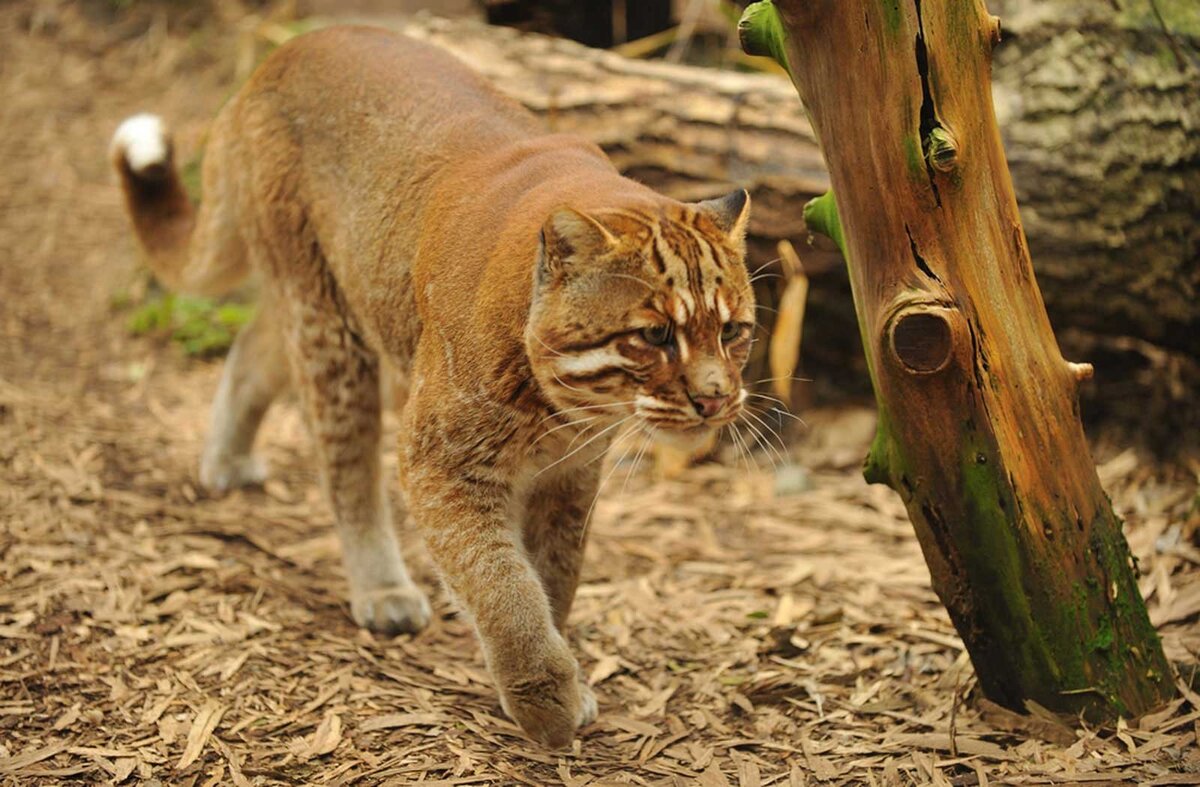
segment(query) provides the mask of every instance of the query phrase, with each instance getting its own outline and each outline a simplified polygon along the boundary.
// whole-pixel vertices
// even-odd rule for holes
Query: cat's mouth
[[[741,416],[742,402],[736,399],[719,413],[706,417],[694,412],[689,412],[679,408],[674,408],[668,413],[657,407],[638,407],[635,411],[642,425],[651,435],[656,442],[687,451],[707,444],[713,433],[734,422]]]

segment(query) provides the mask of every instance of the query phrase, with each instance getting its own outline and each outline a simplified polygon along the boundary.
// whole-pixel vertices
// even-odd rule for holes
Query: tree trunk
[[[1178,401],[1200,387],[1200,310],[1194,305],[1200,282],[1200,223],[1200,91],[1195,23],[1188,24],[1185,1],[1157,0],[1175,31],[1165,35],[1152,15],[1114,12],[1110,3],[1077,4],[1066,0],[1001,0],[1014,10],[996,55],[995,80],[999,115],[1047,308],[1070,353],[1098,363],[1106,386],[1084,386],[1089,412],[1110,412],[1124,400],[1138,403],[1124,418],[1157,420],[1155,436],[1194,434],[1195,410]],[[846,273],[837,250],[822,238],[806,249],[807,231],[794,207],[827,190],[829,180],[810,125],[788,82],[772,75],[739,73],[633,60],[557,40],[466,22],[424,18],[407,23],[404,30],[450,49],[560,130],[580,133],[597,141],[624,172],[678,199],[702,199],[745,185],[755,199],[749,243],[754,266],[774,260],[777,241],[789,238],[801,251],[811,285],[802,356],[808,375],[841,391],[865,388],[866,375]],[[769,278],[760,284],[761,320],[769,326],[780,293]],[[1140,366],[1151,366],[1147,380],[1132,376]],[[1115,348],[1109,337],[1130,337]],[[1092,403],[1093,396],[1108,392],[1108,400]],[[1183,52],[1183,72],[1172,53]],[[1173,378],[1193,376],[1183,387]]]
[[[981,685],[988,697],[1017,710],[1029,699],[1060,712],[1106,721],[1155,708],[1174,694],[1172,676],[1140,596],[1122,529],[1098,480],[1077,414],[1076,387],[1091,369],[1062,359],[1038,290],[993,110],[989,57],[1000,27],[977,0],[781,0],[751,5],[743,19],[743,42],[754,54],[770,54],[788,69],[821,141],[836,198],[817,199],[805,212],[810,227],[838,238],[847,256],[861,333],[880,410],[879,430],[866,465],[867,480],[889,484],[903,497],[930,569],[932,582],[970,653]]]

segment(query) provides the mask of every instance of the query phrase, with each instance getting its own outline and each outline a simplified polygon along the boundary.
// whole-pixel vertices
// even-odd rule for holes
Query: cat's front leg
[[[554,748],[570,745],[576,729],[595,718],[595,699],[581,682],[578,664],[556,626],[544,586],[522,547],[520,528],[511,519],[510,492],[503,483],[490,480],[487,473],[459,466],[450,471],[424,456],[405,467],[405,483],[412,513],[449,588],[466,608],[474,621],[489,667],[499,689],[502,706],[530,738]]]

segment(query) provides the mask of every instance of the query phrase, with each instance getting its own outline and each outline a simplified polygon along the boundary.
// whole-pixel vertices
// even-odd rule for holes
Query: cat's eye
[[[671,341],[673,332],[670,323],[646,327],[641,330],[641,336],[650,346],[663,346],[667,344]]]
[[[734,341],[740,337],[742,332],[742,327],[741,323],[731,321],[723,324],[720,336],[721,341],[727,343]]]

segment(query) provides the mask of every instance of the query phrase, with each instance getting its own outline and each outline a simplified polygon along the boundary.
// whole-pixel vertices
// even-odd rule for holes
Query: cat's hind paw
[[[268,476],[266,464],[257,456],[249,455],[234,457],[215,456],[206,454],[202,459],[200,469],[200,483],[212,494],[223,495],[237,488],[262,485]]]
[[[403,633],[416,633],[424,629],[430,622],[432,613],[428,600],[421,590],[415,586],[396,586],[373,591],[353,594],[351,605],[352,618],[360,626],[378,634],[393,635]]]

